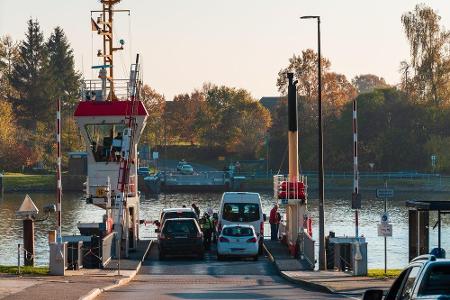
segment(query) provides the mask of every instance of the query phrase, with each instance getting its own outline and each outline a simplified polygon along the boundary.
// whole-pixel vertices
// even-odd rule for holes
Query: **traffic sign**
[[[378,236],[391,237],[393,231],[392,224],[385,223],[381,223],[379,224],[378,225]]]
[[[386,188],[382,189],[377,189],[376,192],[376,197],[379,198],[392,198],[394,195],[394,191],[393,189],[389,189]]]
[[[381,217],[381,223],[384,224],[388,224],[389,222],[389,217],[387,213],[383,213]]]

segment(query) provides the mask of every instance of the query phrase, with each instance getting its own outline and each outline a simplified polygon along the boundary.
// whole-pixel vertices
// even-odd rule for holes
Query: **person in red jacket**
[[[280,220],[278,216],[278,204],[275,204],[273,208],[272,208],[270,212],[269,221],[271,228],[271,240],[278,240],[278,232]]]

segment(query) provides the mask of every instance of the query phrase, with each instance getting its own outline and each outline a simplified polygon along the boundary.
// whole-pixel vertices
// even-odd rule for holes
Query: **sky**
[[[116,14],[115,40],[125,39],[125,50],[116,53],[115,73],[122,78],[128,77],[129,67],[137,52],[141,54],[144,81],[170,100],[177,94],[191,92],[206,82],[248,89],[255,98],[279,95],[275,84],[278,71],[287,66],[289,58],[308,48],[317,49],[317,23],[313,20],[299,20],[302,15],[321,15],[322,55],[331,61],[331,70],[346,75],[348,80],[357,75],[370,73],[385,78],[388,83],[395,84],[400,80],[399,66],[401,61],[409,58],[409,49],[400,20],[403,13],[413,10],[417,3],[424,3],[435,9],[442,18],[441,25],[450,30],[450,12],[448,1],[442,0],[417,1],[407,0],[343,0],[339,1],[273,0],[122,0],[115,9],[130,9],[132,14]],[[36,1],[0,0],[0,36],[8,34],[16,40],[23,40],[29,18],[38,19],[46,39],[56,25],[63,28],[73,49],[77,71],[82,71],[86,79],[96,77],[90,67],[100,63],[94,56],[99,48],[100,37],[90,31],[90,11],[101,9],[99,0],[42,0]]]

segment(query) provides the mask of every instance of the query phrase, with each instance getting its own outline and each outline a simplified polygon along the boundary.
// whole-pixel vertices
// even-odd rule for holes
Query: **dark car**
[[[203,260],[204,254],[203,235],[196,219],[192,218],[177,218],[175,219],[166,219],[163,224],[158,236],[159,258],[163,259],[168,255],[194,255]]]
[[[387,295],[383,298],[383,294],[382,290],[369,290],[364,293],[363,300],[393,300],[400,299],[404,300],[435,299],[450,299],[450,259],[438,259],[433,255],[422,255],[412,260],[408,266],[393,283]]]
[[[182,207],[184,208],[167,208],[162,210],[160,217],[160,221],[161,225],[166,219],[183,218],[193,218],[198,220],[199,218],[195,212],[193,208],[188,208]]]
[[[181,208],[166,208],[162,210],[160,215],[160,219],[154,222],[156,226],[155,232],[159,234],[161,226],[163,224],[166,219],[185,218],[193,218],[199,221],[199,217],[195,212],[193,208],[188,208],[185,207]]]

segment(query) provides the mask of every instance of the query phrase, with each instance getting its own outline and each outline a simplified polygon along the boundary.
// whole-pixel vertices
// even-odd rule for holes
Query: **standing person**
[[[238,173],[240,172],[240,168],[241,166],[239,161],[238,160],[235,164],[235,168],[237,174]]]
[[[281,215],[279,211],[277,211],[277,219],[278,221],[276,230],[277,234],[277,239],[280,239],[280,236],[279,227],[282,220],[282,219]]]
[[[213,227],[212,231],[213,235],[213,243],[217,243],[218,234],[217,230],[218,220],[218,213],[213,213],[212,218],[212,223]]]
[[[203,217],[204,221],[202,230],[204,235],[204,244],[205,250],[209,250],[211,245],[212,225],[213,227],[212,222],[208,214],[205,212]]]
[[[193,202],[192,207],[197,215],[199,219],[201,217],[200,214],[200,210],[196,204],[194,203]]]
[[[271,228],[271,239],[272,241],[277,240],[278,236],[279,219],[277,214],[278,210],[278,204],[275,204],[273,208],[272,208],[270,212],[269,221]]]

